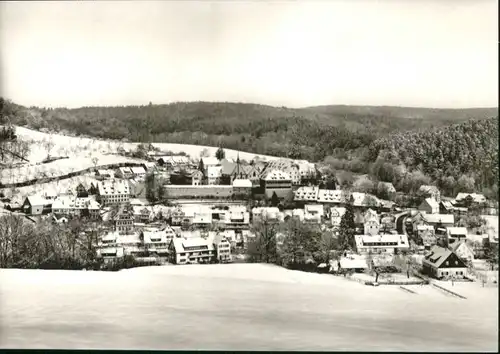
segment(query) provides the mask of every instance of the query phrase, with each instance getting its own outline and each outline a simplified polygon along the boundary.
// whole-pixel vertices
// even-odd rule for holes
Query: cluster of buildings
[[[74,188],[62,193],[27,196],[19,209],[31,217],[46,215],[57,223],[63,223],[75,218],[85,217],[99,223],[98,253],[107,262],[130,254],[139,260],[155,263],[168,262],[179,264],[221,262],[231,262],[233,250],[243,247],[252,236],[252,223],[260,220],[279,223],[291,218],[317,225],[321,230],[337,233],[348,202],[353,207],[355,228],[353,252],[362,257],[410,252],[424,255],[423,266],[429,274],[438,277],[466,275],[464,268],[477,256],[479,249],[471,239],[484,239],[485,235],[456,224],[457,217],[466,214],[470,205],[483,205],[485,214],[495,214],[487,207],[488,201],[482,195],[461,193],[454,199],[442,198],[436,186],[422,186],[420,191],[425,197],[416,210],[402,210],[392,202],[367,193],[349,192],[344,190],[320,188],[316,182],[317,171],[315,165],[306,161],[279,159],[270,162],[254,161],[248,163],[210,157],[202,157],[197,163],[186,156],[166,156],[149,153],[149,162],[137,167],[120,167],[113,170],[95,170],[91,184],[78,183]],[[147,192],[150,176],[154,176],[152,188],[161,188],[168,200],[177,201],[176,206],[156,205],[147,202]],[[251,207],[249,201],[255,199],[271,201],[288,199],[287,206],[279,205]],[[498,227],[488,235],[490,243],[498,243]],[[345,258],[341,263],[345,268],[354,267],[356,262]],[[386,189],[395,192],[392,184],[387,184]],[[186,199],[202,199],[199,201],[182,201]]]

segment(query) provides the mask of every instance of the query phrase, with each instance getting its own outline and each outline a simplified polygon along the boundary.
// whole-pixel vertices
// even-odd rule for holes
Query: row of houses
[[[110,232],[103,236],[98,244],[98,254],[106,262],[129,255],[139,260],[153,260],[157,262],[169,262],[175,264],[204,263],[208,263],[216,261],[224,263],[232,261],[231,250],[231,243],[224,233],[210,232],[203,236],[191,237],[183,237],[178,234],[169,226],[161,228],[149,228],[136,233],[129,233],[123,234],[119,232]]]

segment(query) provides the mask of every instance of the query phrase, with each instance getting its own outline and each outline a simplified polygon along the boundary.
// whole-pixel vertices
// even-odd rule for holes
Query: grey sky
[[[498,105],[498,6],[496,1],[469,0],[409,1],[309,1],[200,2],[93,1],[83,2],[0,2],[1,94],[21,104],[49,106],[120,105],[202,100],[251,102],[294,107],[329,104],[391,105],[439,107],[481,107]]]

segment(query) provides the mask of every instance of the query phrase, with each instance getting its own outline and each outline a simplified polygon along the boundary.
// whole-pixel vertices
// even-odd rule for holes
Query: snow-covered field
[[[36,184],[28,186],[16,188],[14,194],[12,189],[8,188],[3,190],[2,191],[6,197],[11,198],[11,203],[22,203],[25,197],[31,195],[42,195],[46,194],[51,195],[59,195],[66,192],[71,189],[75,194],[75,190],[79,183],[81,183],[88,187],[92,183],[96,184],[97,180],[93,176],[87,175],[81,175],[57,181],[41,184]]]
[[[126,270],[115,273],[74,271],[0,270],[0,347],[24,348],[185,349],[253,350],[331,350],[470,351],[498,351],[498,291],[494,289],[468,286],[468,300],[447,296],[429,287],[420,287],[421,295],[404,292],[397,286],[371,287],[330,275],[296,272],[268,265],[251,264],[148,267]]]
[[[92,167],[115,163],[130,162],[145,162],[142,160],[116,155],[121,148],[127,151],[134,151],[139,143],[128,143],[117,141],[95,139],[45,133],[21,127],[16,127],[16,134],[21,138],[32,143],[30,153],[27,158],[31,163],[20,167],[0,170],[0,183],[16,183],[43,177],[49,177],[60,176]],[[154,143],[152,144],[161,151],[170,151],[174,153],[184,152],[194,159],[198,159],[202,151],[206,149],[210,156],[215,156],[216,147],[182,144]],[[255,154],[226,149],[226,158],[237,159],[238,152],[241,159],[250,161],[256,157],[266,160],[278,159],[277,157]],[[40,164],[50,153],[50,156],[69,157],[69,159],[63,159],[45,164]],[[94,165],[93,158],[97,159]]]
[[[116,153],[120,147],[128,151],[134,151],[139,143],[132,143],[108,140],[75,137],[58,134],[49,134],[21,127],[16,127],[16,133],[19,137],[41,143],[41,148],[37,151],[33,151],[30,157],[30,161],[42,161],[47,155],[47,151],[43,148],[44,142],[53,141],[54,145],[52,155],[61,155],[68,156],[73,152],[84,152],[87,154],[100,155],[108,153]],[[161,143],[153,143],[154,146],[162,151],[170,151],[174,153],[184,152],[194,159],[200,158],[200,153],[206,148],[211,156],[215,156],[217,147],[211,147],[199,145]],[[272,160],[277,159],[277,157],[243,152],[239,152],[240,159],[248,160],[249,161],[256,157],[260,157],[261,159]],[[225,149],[227,158],[236,159],[238,151],[229,149]]]
[[[38,178],[62,176],[70,173],[84,170],[96,166],[102,166],[110,164],[114,164],[130,162],[141,163],[146,161],[117,155],[98,155],[98,161],[95,166],[92,160],[92,157],[87,157],[83,155],[75,155],[67,159],[62,159],[44,164],[32,164],[10,169],[6,169],[0,170],[0,182],[5,184],[10,183],[17,183],[35,179]]]

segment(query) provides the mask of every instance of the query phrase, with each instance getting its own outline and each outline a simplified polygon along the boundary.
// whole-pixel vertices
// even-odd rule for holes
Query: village
[[[393,282],[401,279],[421,281],[425,277],[447,280],[488,280],[485,274],[493,272],[493,282],[497,281],[497,265],[487,259],[491,250],[498,247],[498,208],[481,194],[460,193],[454,198],[442,197],[437,187],[424,184],[418,189],[423,201],[415,208],[405,208],[367,193],[343,190],[339,184],[325,182],[326,177],[316,165],[304,160],[280,159],[268,161],[257,158],[250,161],[226,158],[221,147],[215,155],[193,159],[185,154],[166,154],[159,151],[149,151],[144,156],[145,162],[134,166],[103,169],[97,167],[86,174],[83,182],[76,182],[63,192],[46,189],[32,195],[18,196],[17,203],[5,198],[4,211],[21,214],[34,223],[44,218],[58,225],[81,219],[92,222],[98,256],[104,264],[128,257],[144,265],[245,262],[248,245],[255,237],[255,223],[281,224],[291,219],[315,227],[321,232],[337,237],[348,204],[354,213],[353,247],[339,254],[332,249],[330,262],[317,265],[318,271],[347,275],[356,278],[381,282],[386,275],[379,277],[380,269],[385,268]],[[461,217],[472,211],[485,220],[484,224],[472,228],[457,222]],[[390,271],[391,259],[402,254],[413,264]],[[398,193],[391,183],[384,183],[389,195]],[[404,269],[413,269],[411,274],[396,276]]]

